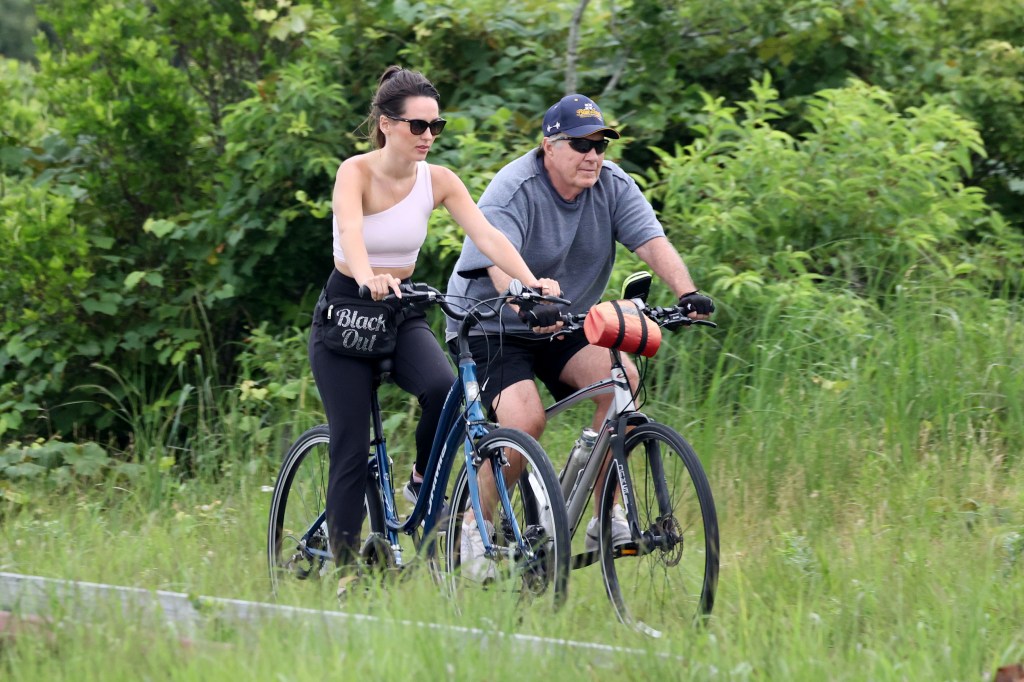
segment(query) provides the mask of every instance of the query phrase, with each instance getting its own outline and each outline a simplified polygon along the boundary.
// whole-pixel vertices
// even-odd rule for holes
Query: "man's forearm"
[[[635,252],[644,262],[648,264],[657,276],[668,284],[676,296],[692,292],[697,289],[683,260],[666,237],[657,237],[640,246]]]

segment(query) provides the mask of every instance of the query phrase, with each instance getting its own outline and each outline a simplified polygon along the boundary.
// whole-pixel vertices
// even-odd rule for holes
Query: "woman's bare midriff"
[[[374,274],[389,274],[398,279],[403,280],[411,277],[415,269],[414,265],[395,268],[373,268]],[[354,279],[353,274],[345,263],[335,260],[336,269],[343,274]]]

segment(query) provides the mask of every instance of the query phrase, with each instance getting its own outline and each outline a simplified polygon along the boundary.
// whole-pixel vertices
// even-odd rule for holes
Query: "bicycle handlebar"
[[[403,293],[401,298],[392,293],[385,296],[381,301],[398,301],[403,305],[412,305],[424,303],[439,304],[447,316],[457,320],[463,320],[467,315],[469,311],[458,311],[451,306],[445,298],[445,294],[425,283],[400,283],[399,290]],[[358,294],[360,298],[369,299],[370,295],[369,289],[364,285],[360,285]],[[485,318],[493,315],[493,311],[486,311],[479,316]]]
[[[392,293],[385,296],[382,300],[387,301],[399,300],[403,305],[413,305],[423,303],[439,304],[447,316],[458,321],[462,321],[471,316],[478,321],[489,319],[497,315],[497,311],[485,301],[475,301],[459,310],[450,303],[448,295],[425,283],[403,283],[398,286],[402,294],[401,298]],[[537,293],[514,278],[510,283],[507,291],[498,298],[523,306],[531,306],[540,303],[549,303],[569,305],[570,301],[556,296]],[[366,299],[370,298],[369,289],[364,285],[360,285],[359,296]],[[461,296],[451,296],[450,298],[465,299]]]
[[[680,306],[659,306],[649,307],[639,303],[640,311],[661,327],[674,331],[680,327],[696,325],[702,326],[717,327],[716,323],[709,320],[691,318],[684,312]],[[583,329],[582,323],[588,315],[587,311],[582,313],[565,313],[559,317],[565,326],[555,335],[574,332]]]

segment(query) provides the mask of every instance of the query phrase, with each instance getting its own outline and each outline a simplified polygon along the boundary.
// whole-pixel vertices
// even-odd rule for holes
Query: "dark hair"
[[[440,94],[423,74],[393,65],[387,68],[379,79],[378,87],[371,103],[371,109],[366,122],[371,142],[376,148],[382,148],[385,144],[385,137],[379,126],[380,115],[401,116],[405,113],[406,98],[420,96],[429,97],[440,103]]]

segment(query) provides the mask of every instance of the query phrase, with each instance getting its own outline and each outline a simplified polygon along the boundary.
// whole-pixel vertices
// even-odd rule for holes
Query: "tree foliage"
[[[830,296],[872,307],[909,284],[1012,298],[1020,296],[1023,138],[1021,17],[1010,0],[928,2],[732,0],[716,3],[638,1],[581,3],[572,64],[565,59],[574,8],[535,2],[362,2],[143,0],[45,0],[37,9],[45,34],[36,38],[36,63],[0,63],[0,222],[3,316],[0,320],[0,435],[118,435],[121,446],[137,447],[117,410],[141,384],[161,388],[136,400],[169,411],[156,440],[181,442],[195,434],[202,394],[238,379],[276,384],[270,396],[247,392],[249,407],[265,399],[308,400],[310,384],[284,374],[301,365],[302,344],[292,344],[330,267],[329,199],[339,160],[368,147],[360,126],[379,75],[392,62],[423,70],[439,88],[448,125],[430,159],[458,170],[475,196],[504,162],[535,145],[542,112],[561,95],[570,68],[580,90],[594,95],[626,135],[609,154],[639,177],[701,282],[736,311],[782,299],[817,305]],[[436,214],[417,276],[438,285],[445,281],[463,237],[447,215]]]

